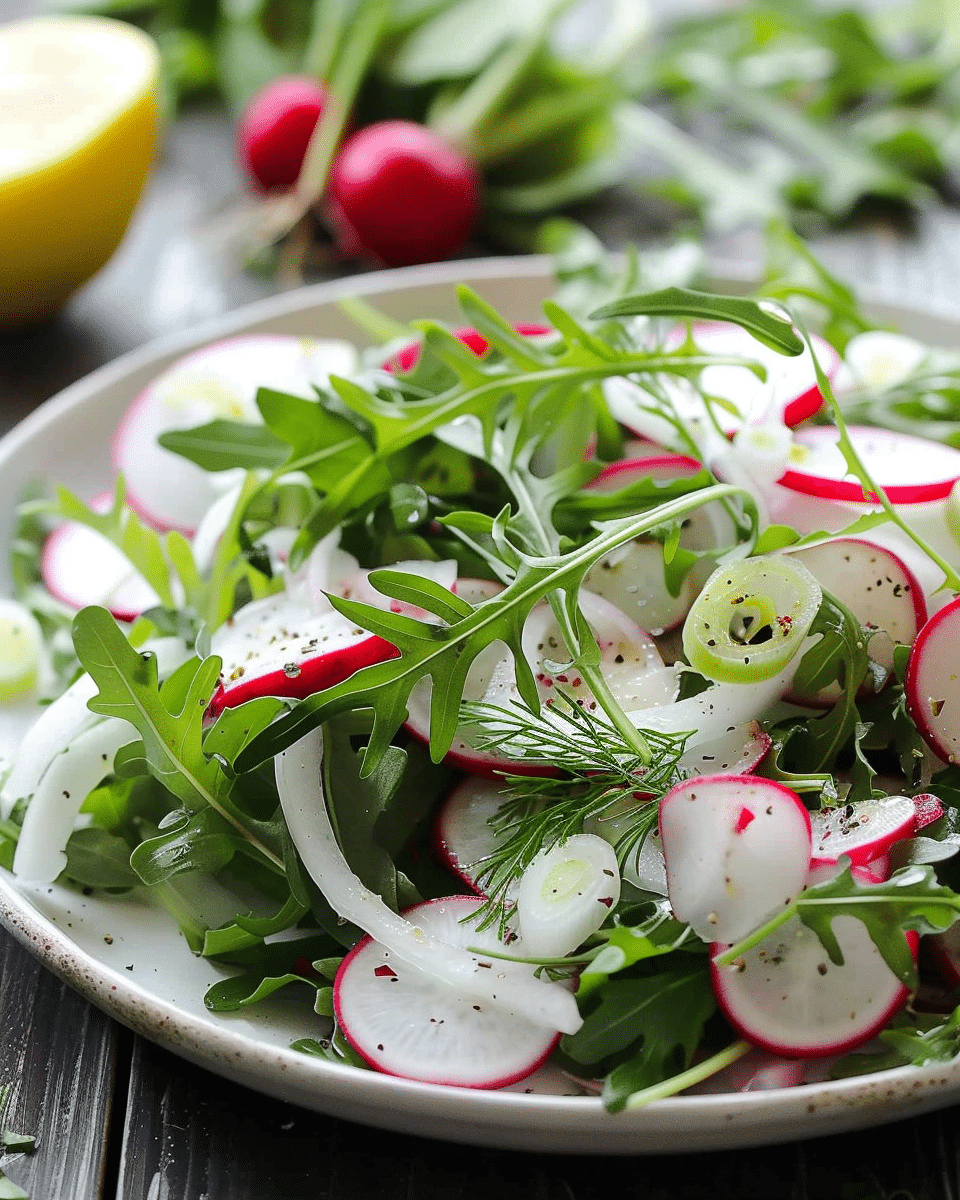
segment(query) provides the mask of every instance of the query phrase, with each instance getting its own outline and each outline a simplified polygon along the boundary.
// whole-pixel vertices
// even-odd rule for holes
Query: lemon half
[[[13,22],[0,27],[0,328],[19,328],[49,316],[108,260],[121,240],[156,156],[160,131],[159,57],[155,43],[135,27],[108,18],[51,16]]]

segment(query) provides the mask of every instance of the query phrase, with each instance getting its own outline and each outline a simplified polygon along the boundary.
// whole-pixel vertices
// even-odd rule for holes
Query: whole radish
[[[312,133],[327,103],[326,88],[318,81],[308,76],[290,75],[274,79],[253,96],[239,119],[236,136],[238,158],[250,179],[260,190],[268,191],[291,188],[297,180]]]
[[[405,120],[385,120],[365,127],[352,134],[340,149],[332,169],[329,192],[330,215],[342,249],[360,248],[391,267],[446,259],[465,242],[476,219],[480,204],[480,177],[463,153],[443,142],[428,127]]]

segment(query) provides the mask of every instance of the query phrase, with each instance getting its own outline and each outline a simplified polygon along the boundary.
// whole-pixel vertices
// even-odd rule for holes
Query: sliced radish
[[[608,842],[595,834],[581,833],[572,836],[552,847],[539,852],[521,875],[516,892],[520,947],[524,955],[536,958],[560,958],[572,952],[604,923],[619,900],[620,892],[620,875],[616,854]]]
[[[849,426],[848,430],[855,450],[872,478],[885,492],[891,503],[911,505],[945,498],[960,476],[960,450],[928,439],[879,427]],[[780,479],[780,486],[794,493],[822,499],[860,504],[876,502],[874,497],[865,496],[860,483],[849,475],[848,468],[839,447],[839,431],[833,426],[811,426],[795,432],[794,466]]]
[[[662,546],[656,541],[638,539],[599,561],[587,574],[583,585],[616,605],[655,636],[680,624],[691,605],[698,586],[691,575],[685,579],[678,596],[673,596],[666,587]],[[702,468],[698,461],[685,455],[664,454],[659,448],[656,453],[645,457],[625,459],[609,464],[589,485],[591,491],[613,492],[646,479],[665,482],[697,475]],[[718,505],[706,505],[691,513],[684,523],[680,545],[693,550],[711,550],[728,540],[732,529]]]
[[[469,997],[419,972],[371,938],[365,938],[344,959],[334,983],[334,1009],[342,1033],[369,1065],[385,1073],[425,1082],[484,1089],[504,1087],[533,1073],[552,1052],[559,1034]],[[478,930],[473,920],[482,902],[478,897],[453,897],[427,901],[405,911],[403,917],[427,935],[464,950],[468,946],[503,952],[494,929]],[[479,961],[494,981],[519,966],[496,958]],[[533,967],[523,967],[532,975]]]
[[[870,937],[867,927],[854,916],[844,915],[834,919],[831,926],[845,960],[839,966],[831,962],[817,935],[796,916],[729,966],[710,965],[716,998],[728,1019],[746,1040],[775,1054],[799,1057],[820,1057],[848,1051],[870,1040],[905,1003],[910,993],[888,967]],[[858,884],[865,886],[876,881],[874,875],[856,866],[851,873]],[[905,938],[916,957],[917,934],[907,933]],[[810,882],[815,883],[826,876],[812,872]],[[727,947],[714,945],[714,956]]]
[[[259,696],[303,698],[340,682],[361,668],[397,656],[397,650],[389,642],[355,625],[336,611],[316,613],[281,594],[247,604],[211,637],[211,652],[222,659],[221,681],[210,703],[210,716]]]
[[[681,773],[687,777],[722,774],[743,775],[751,773],[767,754],[771,745],[771,738],[752,720],[732,728],[720,736],[688,749],[681,755],[678,765]],[[661,895],[667,895],[667,879],[661,838],[657,829],[651,829],[637,849],[627,855],[622,867],[622,878],[636,887]],[[615,846],[636,823],[638,813],[647,801],[640,795],[626,798],[619,804],[584,822],[584,832],[596,833]]]
[[[751,774],[768,754],[773,739],[753,720],[732,727],[712,739],[699,741],[685,750],[678,762],[680,770],[687,776],[716,775],[720,774],[743,775]]]
[[[655,482],[669,482],[694,476],[702,470],[702,464],[688,455],[666,453],[658,446],[655,452],[622,459],[608,464],[589,485],[589,489],[605,492],[613,492],[650,478]],[[721,506],[714,502],[693,510],[684,519],[680,542],[683,547],[695,551],[707,551],[731,543],[734,539],[732,522]]]
[[[718,323],[697,323],[692,330],[693,338],[702,354],[741,357],[764,365],[768,379],[760,380],[748,367],[714,364],[703,369],[697,389],[665,375],[659,378],[677,415],[686,422],[704,421],[706,413],[700,392],[722,399],[736,408],[736,414],[718,406],[715,410],[724,433],[731,436],[744,425],[763,420],[770,414],[793,427],[812,416],[823,404],[809,348],[798,356],[784,356],[763,345],[740,327]],[[628,430],[668,446],[675,435],[672,426],[658,415],[641,410],[651,402],[641,387],[627,379],[616,378],[603,385],[611,411]],[[812,338],[818,361],[831,379],[840,365],[839,354],[823,338]],[[679,348],[685,335],[679,330],[666,341],[667,350]]]
[[[688,923],[703,940],[738,941],[795,898],[804,886],[810,861],[811,825],[808,812],[794,792],[777,782],[753,776],[714,775],[686,781],[670,789],[660,802],[660,829],[666,865],[669,898],[677,919]]]
[[[131,622],[146,610],[160,603],[160,598],[121,550],[105,537],[89,527],[73,521],[59,525],[46,540],[41,557],[41,570],[44,582],[50,592],[68,606],[77,609],[90,605],[100,605],[107,608],[120,621]],[[113,500],[112,493],[103,493],[93,499],[89,505],[97,512],[107,512]]]
[[[919,632],[909,658],[905,681],[905,694],[908,711],[921,735],[936,755],[948,763],[960,760],[960,667],[957,660],[957,648],[960,643],[960,596],[930,618]]]
[[[870,656],[888,675],[892,672],[895,646],[912,645],[927,616],[923,588],[910,568],[891,550],[870,541],[852,538],[838,538],[792,552],[791,556],[805,564],[823,588],[845,604],[868,632]],[[800,702],[804,700],[832,704],[842,693],[837,683],[819,691],[816,697],[793,697]]]
[[[601,672],[622,708],[670,705],[677,690],[676,672],[664,666],[653,639],[615,606],[588,591],[580,591],[580,605],[601,649]],[[558,693],[595,713],[598,705],[577,670],[569,665],[569,655],[551,608],[546,603],[535,608],[528,618],[522,636],[523,653],[533,669],[545,709],[549,709]],[[496,643],[479,654],[468,673],[463,698],[507,709],[520,700],[512,655]],[[550,773],[550,765],[510,756],[507,746],[494,750],[479,750],[461,730],[448,755],[447,764],[487,776],[503,769],[530,774]],[[429,738],[430,689],[428,684],[416,687],[409,698],[407,728],[424,742]]]
[[[331,374],[348,375],[356,368],[357,352],[350,343],[273,334],[259,334],[227,339],[194,352],[174,363],[143,390],[129,407],[114,436],[112,451],[114,465],[125,477],[130,503],[150,524],[191,533],[226,483],[180,456],[162,448],[156,440],[161,433],[195,427],[219,418],[252,422],[260,420],[254,397],[261,386],[311,399],[315,397],[315,388],[326,384]]]
[[[817,811],[811,814],[813,844],[812,849],[813,864],[818,866],[822,862],[835,864],[844,855],[854,866],[866,866],[885,855],[896,841],[912,835],[916,828],[916,809],[913,801],[906,796],[890,795]]]
[[[615,699],[625,709],[670,702],[675,697],[677,688],[675,671],[664,667],[654,640],[616,605],[582,589],[577,600],[602,652],[600,668]],[[550,606],[541,605],[532,612],[524,628],[522,642],[525,657],[533,668],[544,703],[549,705],[560,692],[577,704],[595,712],[597,705],[575,668],[568,667],[569,652]],[[514,698],[515,683],[504,690],[502,680],[494,679],[488,687],[486,699],[495,704]]]
[[[438,813],[434,831],[434,846],[442,860],[472,891],[482,893],[476,881],[485,859],[495,847],[497,840],[496,833],[490,822],[498,813],[505,801],[503,781],[477,775],[470,775],[457,785],[446,798]]]
[[[275,769],[280,802],[292,840],[309,874],[335,911],[347,921],[354,922],[390,952],[395,964],[402,963],[450,988],[452,993],[472,1004],[494,1007],[552,1031],[575,1032],[583,1023],[573,996],[563,987],[534,976],[525,964],[504,962],[502,970],[489,967],[485,959],[463,948],[463,942],[450,942],[395,913],[352,872],[337,843],[322,791],[323,732],[316,729],[276,758]]]
[[[958,541],[951,529],[951,494],[960,476],[960,450],[926,439],[881,428],[852,426],[848,430],[855,449],[870,474],[914,531],[949,562],[958,554]],[[864,496],[860,483],[847,474],[847,467],[838,446],[838,431],[833,427],[815,425],[795,432],[794,464],[769,491],[770,519],[793,526],[801,533],[838,532],[858,518],[878,510],[876,498]],[[928,608],[940,606],[943,594],[935,596],[943,581],[943,574],[902,530],[891,524],[884,524],[870,530],[869,540],[892,550],[916,576],[927,596]]]

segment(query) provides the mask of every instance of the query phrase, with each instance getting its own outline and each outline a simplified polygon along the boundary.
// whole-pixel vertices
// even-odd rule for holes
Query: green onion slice
[[[768,680],[784,669],[801,647],[822,600],[822,590],[811,572],[793,557],[776,555],[744,560],[719,568],[710,576],[686,618],[683,631],[683,647],[691,667],[714,682],[749,684]]]

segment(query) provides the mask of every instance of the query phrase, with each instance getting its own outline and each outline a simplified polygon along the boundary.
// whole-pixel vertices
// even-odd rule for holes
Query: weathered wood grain
[[[2,1126],[37,1138],[33,1154],[10,1154],[0,1158],[2,1170],[31,1195],[31,1200],[99,1200],[107,1167],[107,1140],[110,1124],[118,1027],[51,974],[4,932],[0,931],[0,1032],[3,1048],[0,1057],[0,1086],[10,1085],[8,1105],[2,1116]]]

